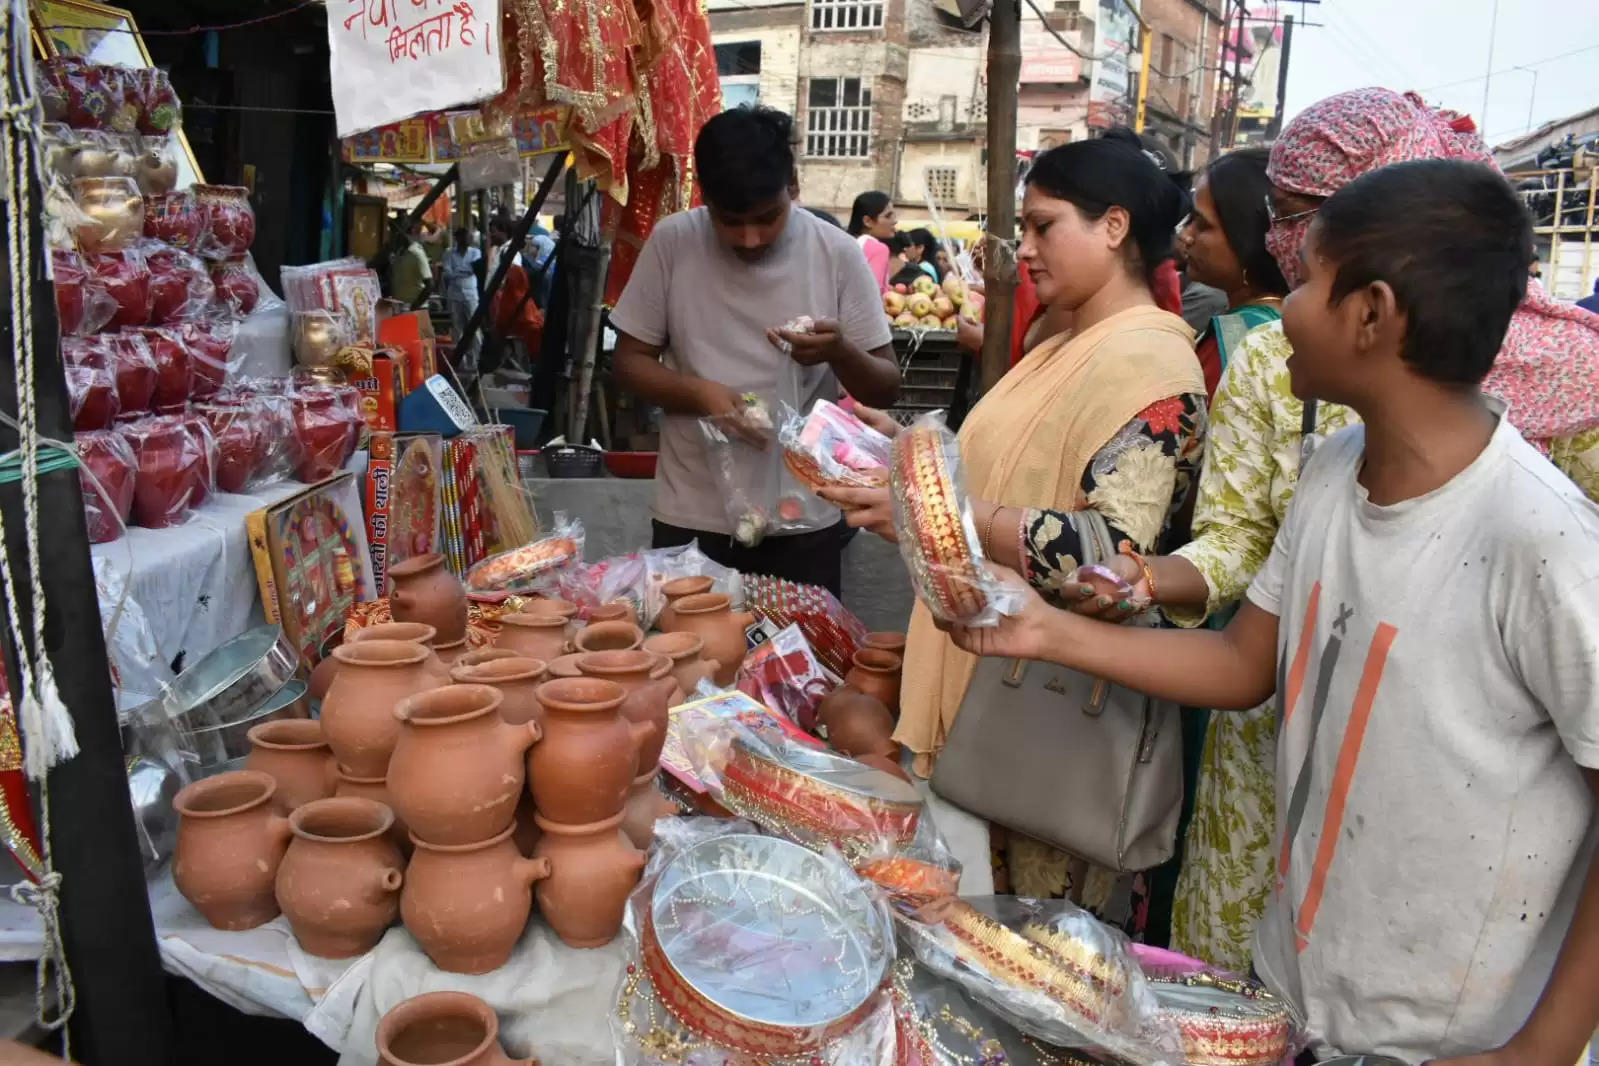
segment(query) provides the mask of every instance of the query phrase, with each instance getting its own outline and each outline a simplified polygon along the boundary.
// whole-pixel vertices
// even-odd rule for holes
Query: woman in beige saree
[[[1155,550],[1165,526],[1186,499],[1204,442],[1205,387],[1188,325],[1154,305],[1149,276],[1169,256],[1176,227],[1186,212],[1186,199],[1155,163],[1125,140],[1115,136],[1058,147],[1038,157],[1026,181],[1020,253],[1045,304],[1073,313],[1074,331],[1041,342],[970,412],[958,437],[984,553],[1058,598],[1080,557],[1079,532],[1095,521],[1107,526],[1111,541],[1141,553]],[[911,750],[917,777],[930,777],[975,669],[977,659],[955,648],[920,604],[912,615],[896,739]],[[1130,884],[1025,837],[996,835],[995,857],[1009,875],[999,885],[1024,896],[1067,896],[1125,927],[1138,924]],[[962,894],[990,892],[988,827],[933,796],[933,815],[966,867]],[[846,510],[850,523],[892,537],[886,489],[824,493]]]

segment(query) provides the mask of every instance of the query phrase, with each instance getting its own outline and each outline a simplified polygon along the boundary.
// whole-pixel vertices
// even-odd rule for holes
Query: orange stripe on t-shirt
[[[1286,725],[1293,713],[1295,705],[1302,691],[1308,667],[1308,661],[1313,640],[1321,587],[1319,580],[1314,584],[1309,597],[1302,625],[1299,641],[1286,681],[1285,690],[1282,696],[1283,717],[1279,727]]]
[[[1304,950],[1313,929],[1329,870],[1337,849],[1346,806],[1366,730],[1390,649],[1397,635],[1397,627],[1382,622],[1377,628],[1369,649],[1340,751],[1309,884],[1297,921],[1299,951]]]

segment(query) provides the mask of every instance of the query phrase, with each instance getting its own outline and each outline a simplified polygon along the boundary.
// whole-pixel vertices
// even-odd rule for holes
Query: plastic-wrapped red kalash
[[[150,401],[153,409],[159,413],[174,413],[182,409],[189,399],[193,381],[193,370],[187,350],[178,329],[146,327],[124,331],[124,335],[141,339],[153,356],[156,368],[156,382]]]
[[[117,311],[117,304],[97,278],[90,278],[80,255],[68,249],[55,248],[51,250],[53,281],[60,331],[64,335],[91,335],[101,330]]]
[[[75,432],[74,441],[80,464],[80,482],[84,503],[88,533],[91,543],[102,543],[119,539],[128,521],[134,500],[137,464],[132,448],[122,434],[113,430]],[[89,477],[90,473],[98,483],[98,489]]]
[[[141,250],[135,246],[123,249],[84,257],[83,262],[88,274],[103,287],[115,303],[116,309],[106,325],[110,328],[146,325],[150,319],[150,273]]]
[[[259,459],[246,486],[253,487],[287,480],[294,475],[299,451],[292,398],[292,382],[282,377],[256,380],[245,380],[225,390],[224,396],[236,396],[253,412],[259,436]]]
[[[198,507],[215,494],[218,488],[217,471],[219,464],[219,451],[209,421],[198,414],[183,414],[184,429],[202,456],[198,470],[196,490],[190,501],[192,507]]]
[[[245,490],[266,458],[266,421],[263,408],[259,407],[248,397],[223,393],[211,401],[195,405],[196,414],[208,421],[216,446],[216,486],[220,492],[241,493]]]
[[[238,315],[249,315],[259,302],[260,290],[257,273],[246,256],[240,255],[223,260],[213,260],[210,264],[210,275],[217,298],[232,307]]]
[[[146,239],[141,245],[149,275],[149,322],[153,325],[163,325],[200,318],[214,301],[215,289],[204,264],[197,256]]]
[[[201,487],[205,457],[200,446],[188,430],[184,416],[152,416],[124,424],[119,431],[131,446],[137,462],[137,471],[132,516],[135,524],[150,528],[163,528],[181,523],[187,519],[196,493]]]
[[[205,221],[200,243],[200,252],[205,258],[223,260],[243,255],[252,246],[255,233],[255,217],[248,198],[249,190],[245,187],[197,184],[192,189]]]
[[[294,415],[297,463],[294,474],[298,480],[308,483],[320,481],[336,473],[353,452],[359,433],[360,418],[357,393],[353,407],[348,394],[355,391],[349,386],[301,385],[289,396]]]
[[[63,336],[61,340],[61,352],[75,432],[110,428],[119,410],[119,403],[113,353],[108,342],[101,338],[86,338]]]
[[[204,223],[200,208],[191,193],[184,191],[145,196],[144,235],[180,250],[192,252],[197,249]]]
[[[199,400],[211,399],[227,383],[236,327],[232,319],[213,317],[185,323],[181,325],[181,336],[189,352],[194,372],[192,398]]]

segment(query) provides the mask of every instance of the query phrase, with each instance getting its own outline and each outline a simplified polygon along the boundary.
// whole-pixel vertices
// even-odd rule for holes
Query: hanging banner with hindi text
[[[328,17],[332,88],[338,133],[342,138],[418,114],[472,104],[495,95],[504,88],[500,0],[328,0]]]

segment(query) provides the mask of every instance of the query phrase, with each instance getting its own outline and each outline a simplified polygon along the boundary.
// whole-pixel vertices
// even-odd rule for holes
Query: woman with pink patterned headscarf
[[[1152,564],[1158,576],[1155,600],[1178,625],[1223,624],[1265,562],[1293,494],[1302,460],[1316,441],[1355,422],[1357,416],[1341,405],[1301,403],[1289,390],[1288,358],[1293,353],[1279,321],[1257,327],[1238,345],[1212,401],[1208,442],[1193,525],[1195,540]],[[1227,968],[1247,973],[1252,928],[1262,914],[1273,871],[1275,710],[1269,704],[1248,713],[1211,714],[1173,909],[1173,948]],[[1322,202],[1354,179],[1389,164],[1431,157],[1493,162],[1469,118],[1431,108],[1417,96],[1372,87],[1341,94],[1315,103],[1290,122],[1273,148],[1267,172],[1274,185],[1267,245],[1292,287],[1300,282],[1299,250]],[[1599,499],[1599,316],[1551,299],[1533,280],[1483,389],[1507,402],[1510,421],[1591,497]],[[1134,560],[1115,561],[1123,589],[1100,587],[1086,574],[1079,612],[1112,618],[1148,598],[1148,585]]]

